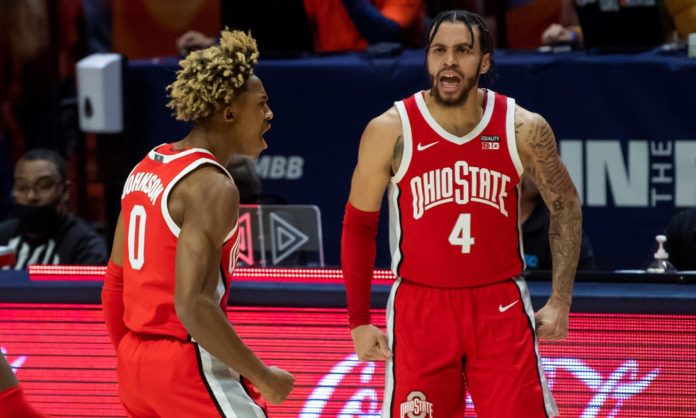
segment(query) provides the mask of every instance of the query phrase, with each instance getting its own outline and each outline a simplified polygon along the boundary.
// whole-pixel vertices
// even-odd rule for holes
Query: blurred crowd
[[[221,27],[249,30],[258,41],[262,59],[371,50],[377,54],[394,54],[402,48],[422,48],[424,43],[424,29],[438,12],[449,9],[471,10],[485,17],[498,48],[530,50],[546,44],[582,44],[583,36],[572,0],[299,0],[195,0],[3,0],[0,4],[0,102],[0,220],[18,218],[23,195],[17,188],[19,162],[32,150],[43,149],[52,151],[65,160],[65,176],[56,180],[62,213],[76,213],[105,238],[104,198],[95,159],[95,137],[79,132],[76,104],[75,63],[94,52],[117,52],[131,59],[181,55],[213,44]],[[665,36],[667,40],[685,39],[688,33],[696,31],[696,0],[664,0],[673,30]],[[27,185],[25,193],[42,191],[41,186]],[[260,188],[259,179],[252,179],[255,188]]]

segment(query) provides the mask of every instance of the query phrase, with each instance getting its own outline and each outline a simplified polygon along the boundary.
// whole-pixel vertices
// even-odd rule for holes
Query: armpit
[[[393,176],[397,173],[402,161],[404,149],[404,145],[403,136],[399,135],[396,139],[393,150],[392,163],[392,171],[391,175]]]

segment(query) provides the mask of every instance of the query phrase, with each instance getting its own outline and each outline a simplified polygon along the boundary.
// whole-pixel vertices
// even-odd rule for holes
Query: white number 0
[[[144,250],[145,234],[146,212],[142,205],[135,205],[130,215],[129,223],[128,244],[129,261],[132,269],[136,270],[140,270],[144,263]],[[136,236],[137,235],[137,249],[135,244]],[[137,234],[136,232],[136,223],[138,227]]]
[[[473,245],[475,241],[473,237],[471,237],[471,214],[460,214],[449,236],[449,244],[456,246],[461,246],[461,250],[463,254],[470,253],[471,249],[471,245]]]

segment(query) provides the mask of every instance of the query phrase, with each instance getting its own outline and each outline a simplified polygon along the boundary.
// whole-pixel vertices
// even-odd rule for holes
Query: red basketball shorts
[[[449,289],[426,287],[398,279],[392,289],[387,308],[387,331],[389,343],[394,355],[386,365],[386,372],[383,417],[442,418],[463,417],[466,409],[466,389],[470,393],[478,418],[536,418],[557,416],[558,412],[544,375],[535,337],[533,310],[525,281],[521,277],[490,285],[471,288]]]
[[[217,359],[196,343],[155,336],[143,336],[130,332],[123,337],[118,347],[118,364],[119,396],[130,416],[137,417],[265,417],[265,403],[249,382]]]

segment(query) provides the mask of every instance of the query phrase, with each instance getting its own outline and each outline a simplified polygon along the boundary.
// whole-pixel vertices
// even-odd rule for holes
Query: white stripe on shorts
[[[392,409],[391,409],[394,387],[394,365],[392,359],[387,359],[385,366],[385,384],[384,397],[381,418],[391,418]],[[388,344],[391,351],[394,352],[394,303],[397,290],[401,283],[401,278],[397,278],[391,289],[386,309],[387,321],[387,334]]]
[[[543,393],[545,407],[548,417],[555,417],[559,415],[557,407],[551,391],[548,386],[538,349],[538,341],[535,332],[535,324],[534,313],[528,288],[527,289],[526,281],[520,276],[513,279],[519,290],[524,306],[524,310],[530,322],[534,335],[534,348],[537,361],[537,369]]]
[[[245,418],[250,417],[265,418],[266,416],[262,408],[258,405],[250,398],[241,382],[240,375],[234,370],[230,368],[219,360],[198,344],[196,344],[201,360],[202,371],[213,395],[218,404],[227,418]]]

